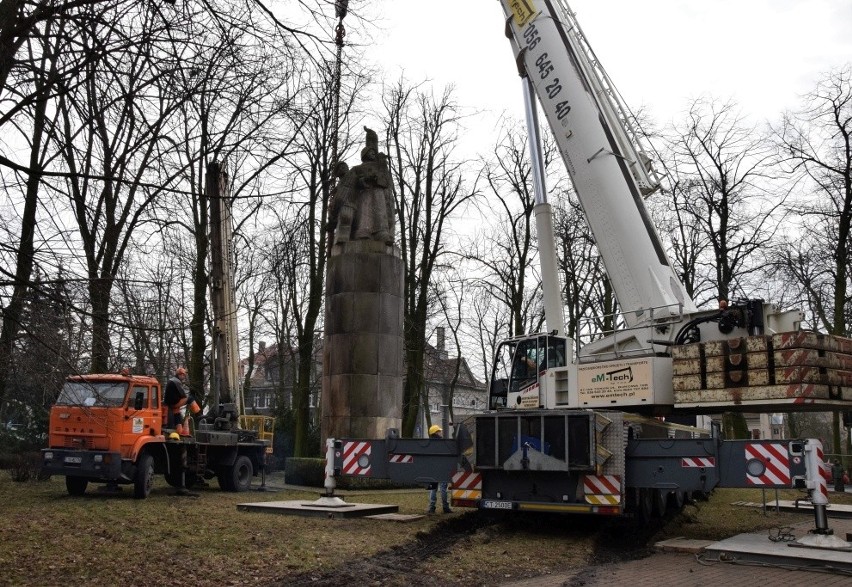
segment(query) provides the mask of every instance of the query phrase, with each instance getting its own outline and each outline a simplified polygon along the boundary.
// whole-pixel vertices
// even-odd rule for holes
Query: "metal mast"
[[[211,162],[207,168],[206,187],[210,204],[211,296],[214,322],[213,327],[212,385],[216,404],[234,403],[239,413],[244,413],[244,407],[238,379],[238,349],[236,307],[234,285],[233,252],[233,230],[230,203],[228,196],[229,185],[227,174],[219,162]]]

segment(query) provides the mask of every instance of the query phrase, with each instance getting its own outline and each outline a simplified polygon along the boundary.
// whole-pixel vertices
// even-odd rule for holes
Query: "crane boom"
[[[241,415],[245,411],[239,390],[238,377],[238,346],[233,268],[232,234],[233,230],[228,194],[228,177],[220,163],[212,161],[207,168],[206,187],[210,205],[211,289],[211,298],[214,322],[213,329],[213,366],[212,383],[217,403],[233,403]]]
[[[660,185],[630,114],[587,41],[565,0],[500,0],[506,19],[506,30],[520,75],[524,78],[524,94],[537,205],[535,211],[541,262],[547,334],[528,334],[502,342],[496,350],[489,396],[490,407],[530,408],[559,406],[639,408],[653,414],[673,405],[671,348],[689,342],[726,339],[796,329],[799,312],[782,312],[758,299],[737,303],[730,307],[699,310],[670,262],[643,200]],[[576,324],[577,343],[565,337],[565,328],[553,326],[562,320],[559,276],[555,261],[552,227],[541,165],[535,94],[545,115],[585,215],[621,310],[612,331],[597,334]],[[613,392],[609,383],[598,390],[577,383],[611,381],[622,370],[630,379],[643,378],[643,394]]]
[[[668,259],[643,201],[643,193],[653,188],[646,172],[645,157],[633,144],[620,121],[622,109],[613,103],[611,85],[598,77],[601,66],[590,61],[580,32],[564,3],[544,0],[535,3],[501,0],[507,19],[507,29],[516,58],[535,90],[590,226],[617,298],[625,312],[627,327],[633,327],[666,312],[672,315],[694,313],[697,309]]]

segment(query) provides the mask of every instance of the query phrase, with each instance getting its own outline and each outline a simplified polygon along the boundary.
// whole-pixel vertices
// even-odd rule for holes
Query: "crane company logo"
[[[631,404],[651,403],[653,399],[653,371],[651,363],[648,359],[626,359],[597,364],[578,365],[578,397],[580,407],[593,407],[616,406],[620,404]]]
[[[634,379],[632,369],[629,365],[628,367],[619,369],[597,374],[592,379],[592,383],[598,383],[612,381],[631,383]]]
[[[530,21],[540,12],[534,5],[532,0],[512,0],[509,4],[513,13],[515,21],[518,27],[523,27]]]

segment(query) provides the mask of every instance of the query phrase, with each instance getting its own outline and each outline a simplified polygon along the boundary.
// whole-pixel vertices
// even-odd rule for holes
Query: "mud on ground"
[[[651,553],[648,543],[664,522],[639,527],[629,519],[603,520],[598,517],[581,517],[559,518],[532,515],[522,519],[488,515],[481,512],[470,512],[441,521],[430,531],[417,533],[415,540],[361,560],[349,561],[334,569],[320,572],[309,572],[285,578],[280,585],[310,586],[364,585],[432,587],[437,583],[444,585],[492,585],[530,577],[645,557]],[[477,571],[459,575],[453,573],[454,557],[466,555],[483,556]],[[539,553],[518,552],[518,550],[541,549]],[[471,568],[470,564],[458,564],[459,568]],[[565,548],[563,554],[552,551]],[[528,538],[531,545],[523,547]]]

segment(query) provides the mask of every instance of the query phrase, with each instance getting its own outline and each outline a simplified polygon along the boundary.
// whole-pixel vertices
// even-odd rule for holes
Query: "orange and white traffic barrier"
[[[617,505],[621,503],[622,492],[620,476],[614,475],[584,475],[583,482],[584,497],[586,502],[593,505]]]
[[[470,507],[481,498],[482,486],[482,478],[480,473],[464,471],[454,473],[451,483],[452,488],[451,495],[453,504],[461,506]]]

